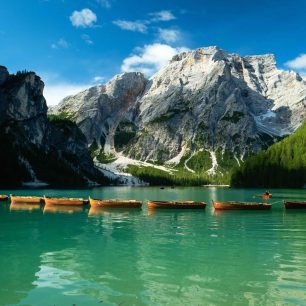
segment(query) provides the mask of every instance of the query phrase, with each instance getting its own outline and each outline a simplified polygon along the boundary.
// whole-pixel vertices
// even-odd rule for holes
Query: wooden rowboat
[[[7,201],[9,197],[6,195],[0,195],[0,201]]]
[[[229,201],[225,202],[213,201],[212,202],[214,209],[219,210],[266,210],[270,209],[272,205],[270,204],[265,203],[249,202],[245,202]]]
[[[104,208],[139,208],[142,206],[142,202],[141,201],[131,200],[111,200],[94,199],[90,197],[89,198],[89,202],[91,206],[91,207]]]
[[[48,205],[59,205],[76,206],[80,206],[88,204],[88,201],[81,198],[53,198],[44,196],[45,203],[46,207]]]
[[[306,209],[306,201],[286,201],[285,199],[284,204],[285,208],[288,209]]]
[[[206,203],[204,202],[184,201],[148,201],[147,204],[148,208],[151,209],[159,208],[164,209],[175,209],[173,208],[180,209],[203,209],[206,207]]]
[[[32,196],[16,196],[11,194],[10,196],[12,205],[13,204],[19,204],[17,203],[26,204],[38,204],[43,203],[43,199],[42,197]]]

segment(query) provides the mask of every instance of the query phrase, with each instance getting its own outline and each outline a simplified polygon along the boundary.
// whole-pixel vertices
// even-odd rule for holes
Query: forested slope
[[[296,132],[279,142],[274,144],[266,150],[248,158],[242,166],[234,170],[231,179],[231,185],[242,187],[298,187],[303,187],[306,183],[306,123],[304,123]]]

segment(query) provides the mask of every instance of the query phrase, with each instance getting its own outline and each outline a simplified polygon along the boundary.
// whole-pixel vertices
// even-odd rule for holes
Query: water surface
[[[9,203],[0,204],[0,305],[33,305],[38,306],[93,305],[306,305],[306,211],[285,211],[281,201],[287,198],[306,199],[306,190],[270,190],[274,196],[270,201],[273,205],[272,211],[242,211],[214,212],[209,203],[205,211],[193,211],[179,210],[148,212],[145,207],[141,210],[111,210],[89,215],[88,208],[74,211],[44,212],[42,207],[22,207],[11,210]],[[210,201],[212,199],[258,201],[257,195],[264,190],[244,189],[191,188],[163,189],[146,187],[139,188],[109,187],[86,190],[1,190],[1,194],[6,193],[79,197],[121,198],[146,200],[150,199]]]

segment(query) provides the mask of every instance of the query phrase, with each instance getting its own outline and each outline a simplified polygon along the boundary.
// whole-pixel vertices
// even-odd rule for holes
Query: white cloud
[[[81,27],[85,28],[88,27],[92,27],[97,20],[97,17],[95,13],[90,10],[90,9],[87,8],[80,11],[74,11],[70,17],[70,20],[73,26],[77,27]]]
[[[176,18],[172,13],[171,11],[167,10],[163,10],[161,11],[148,14],[153,17],[152,18],[151,21],[154,22],[164,21],[168,21],[176,19]]]
[[[182,47],[178,48],[174,48],[166,44],[155,43],[155,44],[146,45],[142,48],[138,48],[134,51],[138,54],[133,54],[129,57],[125,58],[120,69],[124,72],[134,71],[138,71],[142,72],[148,76],[150,76],[155,72],[167,64],[170,59],[175,55],[184,51],[188,51],[188,48]]]
[[[155,22],[168,21],[176,19],[176,18],[172,13],[171,11],[167,10],[162,10],[162,11],[151,13],[148,15],[152,17],[145,20],[138,20],[134,21],[124,20],[114,20],[113,23],[122,29],[136,32],[145,33],[147,32],[149,25],[150,25]],[[173,33],[172,36],[173,38]]]
[[[306,54],[300,54],[299,56],[292,60],[287,61],[284,65],[292,69],[299,71],[305,71],[306,73]]]
[[[82,34],[81,37],[85,42],[86,44],[91,45],[93,44],[93,42],[90,36],[86,34]]]
[[[102,6],[106,8],[110,8],[111,6],[111,2],[108,0],[96,0],[97,2],[98,3]]]
[[[47,81],[45,85],[44,96],[45,98],[48,106],[52,106],[57,104],[64,98],[70,95],[73,95],[78,93],[92,86],[91,84],[82,84],[64,83],[66,82],[60,83],[50,83],[50,85]]]
[[[112,22],[114,24],[121,28],[121,29],[126,30],[137,32],[145,33],[147,30],[146,21],[134,21],[120,20],[116,20]]]
[[[55,44],[54,42],[51,46],[51,48],[56,49],[63,48],[67,48],[71,45],[63,38],[59,39]]]
[[[93,82],[98,83],[96,82],[101,82],[105,80],[105,77],[101,76],[96,76],[93,78]]]
[[[173,43],[179,40],[180,36],[180,32],[178,30],[170,29],[161,29],[161,27],[158,31],[158,35],[159,39],[166,42],[167,43]]]

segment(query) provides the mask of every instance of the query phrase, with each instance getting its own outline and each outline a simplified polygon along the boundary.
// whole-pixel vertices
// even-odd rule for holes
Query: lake
[[[253,196],[265,190],[248,189],[188,188],[128,187],[104,187],[85,190],[1,190],[0,194],[46,195],[53,196],[115,198],[149,200],[192,200],[209,202],[205,211],[172,210],[148,212],[145,206],[140,210],[107,210],[91,215],[88,208],[72,211],[44,212],[43,207],[23,207],[11,210],[9,203],[0,203],[0,305],[68,306],[121,305],[306,305],[306,211],[285,211],[281,202],[285,199],[306,199],[306,190],[270,190],[274,197],[268,202],[273,203],[272,211],[237,211],[215,212],[210,204],[210,199],[260,201]]]

